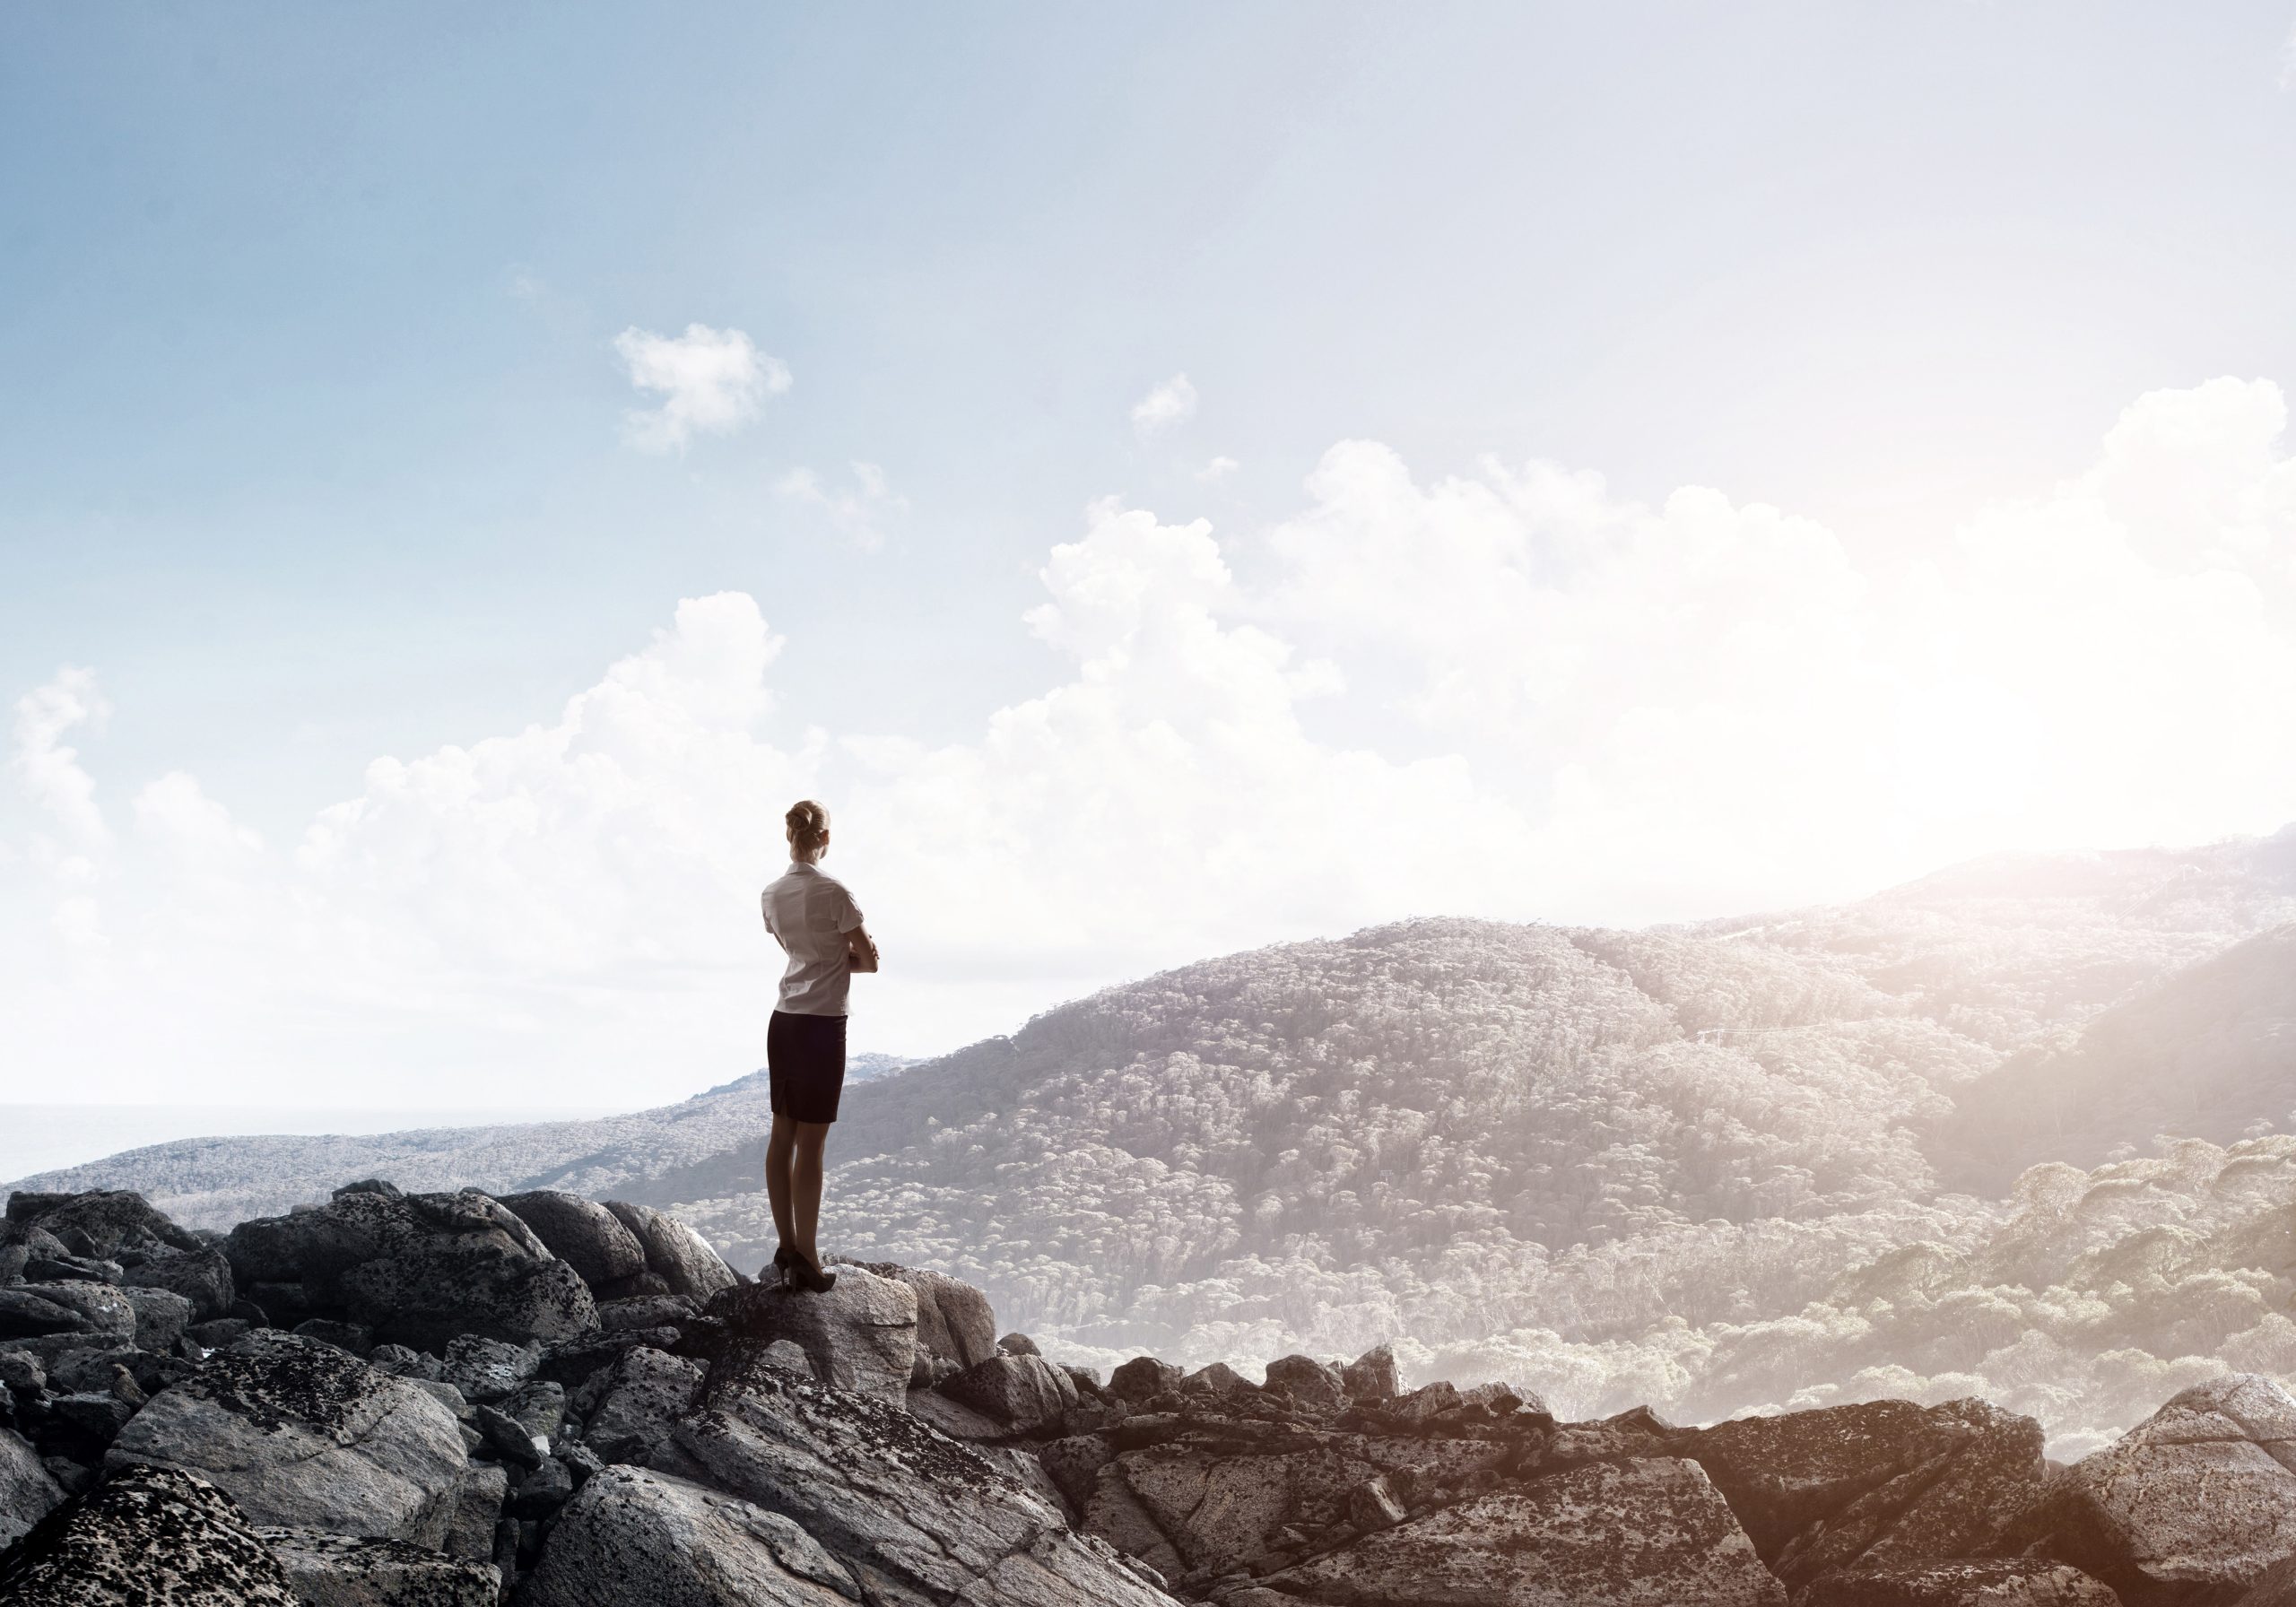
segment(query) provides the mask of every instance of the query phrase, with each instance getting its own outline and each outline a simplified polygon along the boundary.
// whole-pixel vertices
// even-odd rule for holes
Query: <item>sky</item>
[[[1980,851],[2201,842],[2296,821],[2296,489],[2286,417],[2296,371],[2296,10],[2288,5],[1367,6],[978,6],[13,7],[0,24],[0,1099],[630,1108],[684,1096],[759,1064],[776,958],[754,913],[788,801],[818,795],[886,967],[856,987],[856,1047],[923,1055],[1002,1031],[1091,988],[1206,955],[1436,913],[1632,925],[1855,897]]]

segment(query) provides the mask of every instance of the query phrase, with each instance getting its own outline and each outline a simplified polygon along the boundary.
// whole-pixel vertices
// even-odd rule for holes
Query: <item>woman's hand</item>
[[[847,934],[848,970],[857,973],[874,973],[879,970],[879,953],[875,944],[864,927],[857,926]]]

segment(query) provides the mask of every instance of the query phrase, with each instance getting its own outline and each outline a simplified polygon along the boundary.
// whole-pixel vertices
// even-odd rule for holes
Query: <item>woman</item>
[[[830,844],[829,815],[819,803],[806,799],[791,806],[784,818],[793,861],[785,873],[762,890],[761,908],[766,928],[788,955],[769,1030],[767,1050],[773,1123],[766,1157],[766,1182],[779,1240],[773,1260],[787,1281],[818,1293],[833,1288],[836,1274],[822,1270],[816,1243],[825,1139],[838,1112],[845,1068],[848,992],[852,972],[878,970],[878,951],[863,925],[862,913],[843,884],[817,868]]]

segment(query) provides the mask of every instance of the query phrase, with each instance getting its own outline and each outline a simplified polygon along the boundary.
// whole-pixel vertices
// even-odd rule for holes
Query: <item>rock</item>
[[[612,1367],[627,1351],[644,1348],[669,1351],[682,1348],[682,1332],[671,1329],[628,1329],[611,1333],[600,1333],[544,1348],[535,1370],[535,1376],[573,1386],[591,1379],[602,1369]]]
[[[635,1238],[643,1250],[648,1269],[661,1278],[666,1287],[661,1292],[682,1296],[705,1304],[720,1292],[738,1286],[739,1279],[702,1237],[679,1219],[649,1207],[610,1200],[604,1206]]]
[[[519,1598],[522,1607],[620,1607],[630,1602],[663,1607],[846,1607],[862,1600],[862,1591],[850,1573],[790,1518],[686,1481],[636,1468],[610,1467],[590,1479],[562,1511]]]
[[[290,1527],[260,1526],[254,1533],[278,1560],[294,1594],[308,1607],[496,1607],[501,1590],[501,1575],[491,1564],[458,1559],[396,1540],[355,1537]]]
[[[184,1468],[213,1481],[256,1522],[437,1544],[445,1533],[465,1454],[454,1416],[429,1394],[331,1346],[267,1330],[212,1357],[195,1376],[161,1392],[130,1421],[107,1455],[109,1468],[145,1463]]]
[[[1614,1604],[1700,1603],[1700,1607],[1785,1607],[1786,1591],[1763,1566],[1725,1502],[1694,1462],[1662,1458],[1592,1464],[1470,1499],[1362,1538],[1342,1549],[1268,1577],[1267,1584],[1283,1592],[1345,1606],[1397,1602],[1461,1607],[1608,1607]]]
[[[99,1446],[109,1446],[135,1414],[135,1407],[109,1392],[79,1392],[52,1397],[48,1408],[52,1419],[65,1423]]]
[[[1337,1412],[1345,1403],[1345,1389],[1338,1368],[1298,1354],[1278,1358],[1267,1364],[1264,1388],[1307,1410],[1320,1412]]]
[[[1015,1332],[1004,1335],[996,1342],[997,1350],[1006,1354],[1020,1356],[1040,1356],[1040,1350],[1031,1337],[1024,1333]]]
[[[456,1386],[440,1381],[415,1376],[395,1375],[438,1400],[459,1422],[467,1423],[474,1420],[474,1409]]]
[[[790,1341],[805,1352],[818,1378],[899,1404],[905,1399],[914,1360],[917,1327],[917,1297],[907,1285],[876,1275],[856,1264],[840,1268],[835,1288],[822,1294],[763,1282],[733,1290],[711,1301],[710,1314],[726,1319],[735,1338],[727,1354],[739,1350],[746,1360],[776,1341]]]
[[[528,1470],[539,1466],[547,1455],[546,1444],[537,1445],[535,1438],[515,1419],[491,1404],[476,1407],[473,1421],[486,1445],[506,1462]]]
[[[1071,1511],[1081,1514],[1091,1498],[1100,1468],[1109,1464],[1115,1452],[1105,1435],[1079,1435],[1049,1441],[1035,1447],[1036,1456]]]
[[[295,1607],[298,1601],[277,1559],[256,1536],[230,1499],[208,1482],[177,1469],[128,1466],[100,1486],[60,1507],[0,1559],[0,1599],[16,1607]]]
[[[1391,1401],[1400,1391],[1399,1374],[1392,1346],[1384,1342],[1360,1356],[1343,1369],[1342,1384],[1349,1398],[1361,1403]]]
[[[562,1439],[553,1444],[553,1454],[566,1468],[578,1488],[588,1479],[603,1470],[606,1464],[585,1444],[578,1440]]]
[[[1257,1393],[1257,1388],[1224,1362],[1214,1362],[1187,1376],[1181,1382],[1181,1390],[1186,1394],[1214,1398],[1248,1396]]]
[[[499,1464],[472,1463],[465,1465],[457,1487],[453,1509],[441,1549],[453,1557],[474,1563],[491,1560],[494,1533],[509,1495],[509,1480],[505,1469]]]
[[[63,1456],[45,1455],[41,1459],[42,1466],[55,1482],[69,1496],[77,1496],[92,1488],[96,1481],[95,1472]]]
[[[587,1283],[596,1285],[627,1278],[648,1270],[647,1254],[635,1235],[615,1215],[596,1202],[562,1191],[540,1190],[500,1197],[500,1203],[518,1216],[558,1258],[570,1264]]]
[[[892,1263],[862,1264],[872,1273],[906,1284],[916,1294],[918,1305],[918,1346],[926,1356],[952,1364],[954,1370],[973,1366],[998,1353],[994,1313],[987,1296],[975,1286],[934,1270],[905,1267]]]
[[[583,1441],[605,1463],[650,1464],[669,1438],[676,1420],[691,1409],[704,1376],[698,1364],[656,1351],[642,1349],[627,1351],[615,1365],[604,1394],[587,1418]]]
[[[0,1288],[0,1340],[74,1334],[117,1343],[133,1342],[135,1327],[135,1309],[122,1290],[102,1283],[70,1281]]]
[[[373,1331],[366,1325],[325,1318],[312,1318],[297,1325],[291,1331],[300,1335],[330,1344],[354,1355],[367,1357],[374,1348]]]
[[[788,1517],[838,1555],[874,1603],[914,1607],[962,1602],[1012,1607],[1145,1607],[1168,1601],[1121,1563],[1112,1550],[1071,1533],[1057,1510],[971,1453],[881,1399],[798,1379],[786,1371],[768,1368],[745,1379],[744,1387],[680,1423],[674,1440],[720,1488]],[[578,1504],[613,1470],[587,1486]]]
[[[1987,1554],[2004,1524],[2036,1498],[2045,1475],[2042,1433],[2037,1422],[1973,1399],[1925,1408],[1903,1401],[1881,1401],[1727,1421],[1709,1429],[1666,1435],[1675,1453],[1697,1460],[1726,1498],[1759,1552],[1792,1587],[1830,1570],[1855,1567],[1870,1569],[1935,1559]],[[1573,1451],[1565,1430],[1548,1444],[1550,1459]]]
[[[132,1191],[94,1191],[74,1194],[39,1194],[20,1191],[10,1196],[6,1211],[7,1221],[47,1232],[71,1255],[117,1260],[124,1251],[153,1254],[201,1248],[201,1240],[148,1203],[142,1194]]]
[[[31,1446],[13,1432],[0,1428],[0,1550],[5,1549],[65,1498],[65,1493],[49,1474]]]
[[[404,1346],[391,1344],[375,1345],[366,1355],[368,1361],[379,1368],[403,1377],[437,1380],[442,1378],[442,1363],[439,1358]]]
[[[1160,1394],[1178,1389],[1184,1377],[1181,1368],[1144,1354],[1118,1365],[1112,1373],[1107,1387],[1111,1394],[1135,1403],[1142,1403]]]
[[[598,1307],[600,1328],[608,1333],[675,1325],[698,1315],[696,1303],[683,1296],[661,1295],[631,1298],[607,1301]]]
[[[588,1288],[567,1263],[506,1255],[491,1245],[442,1238],[429,1240],[389,1257],[365,1263],[346,1275],[342,1282],[351,1314],[387,1341],[426,1350],[444,1345],[461,1333],[474,1333],[517,1343],[564,1340],[596,1327],[596,1308]]]
[[[1405,1519],[1405,1509],[1390,1487],[1387,1478],[1383,1473],[1357,1486],[1348,1496],[1347,1519],[1358,1529],[1367,1533],[1394,1526]]]
[[[125,1269],[117,1263],[108,1260],[61,1254],[43,1256],[27,1256],[22,1270],[23,1278],[34,1281],[83,1281],[120,1285]]]
[[[518,1479],[510,1503],[509,1511],[521,1519],[544,1519],[560,1509],[573,1494],[575,1481],[566,1466],[552,1457],[545,1457]]]
[[[195,1324],[187,1328],[187,1337],[206,1350],[221,1349],[235,1342],[255,1330],[255,1325],[239,1318],[227,1317]]]
[[[948,1378],[938,1392],[1004,1426],[1004,1432],[1016,1435],[1057,1430],[1067,1412],[1076,1404],[1078,1398],[1073,1381],[1038,1355],[1009,1352],[987,1359]]]
[[[2181,1392],[2115,1443],[2079,1462],[2051,1483],[2047,1493],[2008,1533],[2030,1552],[2074,1565],[2106,1582],[2129,1607],[2167,1607],[2233,1601],[2296,1548],[2296,1399],[2262,1375],[2231,1374]]]
[[[547,1444],[558,1432],[567,1413],[567,1396],[563,1385],[553,1381],[529,1380],[500,1402],[500,1411],[517,1422],[531,1436]]]
[[[1794,1596],[1795,1607],[2119,1607],[2119,1599],[2109,1587],[2075,1568],[2039,1559],[2022,1559],[1943,1561],[1905,1564],[1883,1569],[1853,1569],[1826,1574]]]
[[[134,1315],[133,1340],[136,1348],[157,1354],[170,1351],[186,1333],[195,1309],[190,1299],[169,1290],[140,1286],[122,1290]]]
[[[361,1189],[339,1194],[325,1207],[239,1224],[224,1242],[234,1276],[280,1323],[292,1324],[312,1316],[346,1317],[372,1327],[381,1341],[435,1351],[465,1331],[518,1342],[564,1338],[595,1326],[595,1309],[587,1287],[571,1267],[556,1258],[517,1215],[476,1190],[403,1196]]]
[[[228,1256],[216,1247],[202,1246],[197,1248],[155,1255],[125,1270],[122,1282],[127,1286],[162,1289],[183,1296],[192,1303],[195,1321],[206,1322],[223,1317],[238,1297]]]
[[[543,1355],[539,1350],[466,1333],[448,1342],[438,1375],[439,1381],[454,1385],[466,1399],[474,1402],[495,1402],[508,1395],[536,1372]]]
[[[1148,1558],[1160,1571],[1201,1583],[1239,1570],[1261,1571],[1273,1565],[1287,1530],[1321,1531],[1345,1520],[1355,1492],[1381,1472],[1366,1460],[1331,1445],[1287,1433],[1273,1442],[1305,1447],[1259,1455],[1233,1455],[1187,1439],[1123,1454],[1113,1467],[1137,1508],[1173,1550],[1172,1556]],[[1098,1527],[1111,1507],[1129,1523],[1129,1510],[1117,1491],[1095,1486],[1094,1500],[1086,1502],[1087,1525],[1122,1547],[1118,1533]]]
[[[935,1391],[912,1392],[905,1403],[912,1415],[948,1438],[970,1444],[1001,1441],[1016,1432],[1011,1422],[995,1418]],[[803,1377],[811,1377],[809,1366],[795,1369]]]
[[[35,1394],[45,1388],[47,1382],[46,1369],[38,1357],[23,1351],[0,1350],[0,1387],[19,1394]]]

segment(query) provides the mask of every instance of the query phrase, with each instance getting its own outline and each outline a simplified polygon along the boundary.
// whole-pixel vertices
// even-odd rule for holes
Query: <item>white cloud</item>
[[[1237,459],[1224,456],[1216,456],[1196,471],[1194,476],[1197,481],[1209,483],[1224,480],[1240,466]]]
[[[1623,922],[1852,894],[1983,847],[2199,840],[2296,817],[2296,484],[2275,387],[2220,380],[2134,403],[2085,472],[2029,499],[1989,508],[1913,562],[1874,562],[1813,521],[1688,487],[1652,507],[1613,497],[1598,477],[1536,464],[1424,481],[1377,443],[1335,446],[1309,478],[1303,503],[1242,566],[1212,527],[1105,502],[1047,557],[1026,627],[1060,662],[1046,685],[941,742],[791,726],[775,689],[839,673],[837,663],[788,665],[755,601],[736,593],[686,601],[657,639],[526,730],[371,765],[357,791],[280,847],[258,841],[186,776],[162,777],[110,831],[65,737],[100,707],[90,680],[61,677],[17,705],[15,770],[57,825],[52,849],[0,864],[0,998],[14,1058],[35,1076],[91,1067],[89,1097],[275,1096],[323,1064],[339,1086],[433,1100],[648,1102],[755,1064],[770,995],[753,890],[779,863],[778,812],[795,795],[825,796],[839,822],[837,856],[884,938],[889,967],[863,1000],[856,1042],[919,1050],[998,1029],[1089,986],[1218,950],[1425,912]]]
[[[91,848],[107,841],[109,834],[94,797],[94,780],[79,763],[77,751],[61,740],[77,726],[100,725],[110,710],[97,689],[94,674],[87,669],[65,665],[51,681],[18,699],[14,706],[13,732],[15,749],[11,766],[25,795],[54,819],[70,844]]]
[[[660,405],[625,413],[625,439],[639,449],[654,453],[683,453],[695,435],[729,433],[757,417],[764,395],[787,393],[793,383],[789,369],[778,360],[758,351],[749,336],[739,329],[717,330],[695,322],[674,338],[632,327],[624,330],[614,342],[634,388],[663,396]]]
[[[1135,430],[1144,440],[1194,416],[1198,400],[1196,390],[1185,373],[1178,373],[1152,387],[1132,409],[1129,416]]]
[[[2284,91],[2296,87],[2296,27],[2292,27],[2282,48],[2280,59],[2279,87]]]
[[[856,461],[848,465],[853,478],[850,490],[831,491],[813,470],[804,467],[795,468],[776,483],[775,492],[783,500],[815,509],[848,542],[865,551],[874,551],[883,545],[884,519],[907,514],[910,505],[906,498],[892,491],[883,469],[874,464]]]

